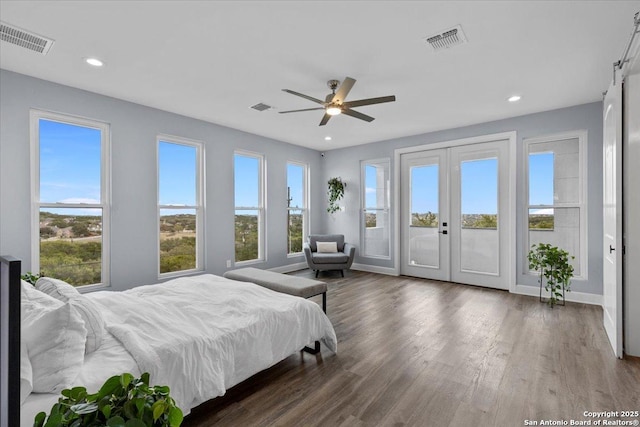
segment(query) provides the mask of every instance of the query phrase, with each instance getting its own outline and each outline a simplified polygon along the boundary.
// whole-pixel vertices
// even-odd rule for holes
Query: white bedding
[[[152,384],[169,385],[172,395],[185,414],[197,405],[225,393],[227,389],[278,362],[316,340],[322,340],[330,350],[336,352],[337,340],[331,323],[318,305],[308,300],[272,291],[250,283],[234,281],[211,274],[175,279],[162,284],[143,286],[122,292],[98,292],[86,295],[100,307],[108,334],[116,337],[118,341],[109,338],[97,351],[87,356],[77,383],[85,385],[90,392],[97,390],[108,376],[126,372],[137,374],[150,371]],[[22,426],[30,425],[36,412],[43,410],[48,411],[58,397],[53,395],[51,400],[44,404],[40,395],[32,394],[22,408]],[[112,354],[105,357],[105,347],[114,353],[119,346],[119,356]]]

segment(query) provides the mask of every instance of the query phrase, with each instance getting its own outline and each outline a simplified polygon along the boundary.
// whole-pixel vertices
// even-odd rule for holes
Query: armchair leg
[[[315,274],[316,272],[315,277],[318,278],[319,272],[319,270],[316,270]]]
[[[344,278],[344,270],[340,270],[341,272],[342,278]]]

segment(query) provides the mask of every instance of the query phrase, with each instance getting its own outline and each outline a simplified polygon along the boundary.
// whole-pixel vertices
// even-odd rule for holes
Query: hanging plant
[[[328,187],[329,205],[326,211],[332,214],[338,211],[340,208],[337,204],[338,201],[343,198],[346,185],[339,177],[333,177],[328,182]]]
[[[564,303],[564,293],[570,291],[570,281],[574,271],[573,266],[569,264],[569,260],[575,258],[566,251],[558,248],[549,244],[540,243],[536,245],[534,244],[528,255],[529,266],[530,270],[539,270],[540,296],[542,302],[542,284],[546,279],[545,290],[549,292],[548,304],[552,307],[557,303],[558,298],[562,298]]]

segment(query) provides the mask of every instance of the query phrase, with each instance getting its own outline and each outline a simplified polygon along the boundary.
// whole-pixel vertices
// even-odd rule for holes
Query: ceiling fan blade
[[[347,108],[357,107],[362,106],[376,104],[389,102],[393,102],[397,99],[393,95],[391,96],[387,96],[372,98],[358,100],[346,102],[345,101],[342,105]]]
[[[342,110],[342,114],[348,115],[352,117],[356,118],[369,122],[373,121],[374,119],[373,117],[369,116],[348,108],[343,108]]]
[[[354,78],[346,77],[338,89],[331,102],[342,104],[355,83],[356,81]]]
[[[319,122],[319,126],[323,126],[326,125],[329,120],[332,116],[328,114],[325,113],[320,123]]]
[[[287,89],[282,89],[283,91],[309,100],[316,103],[323,105],[325,104],[325,102],[307,95],[302,94],[298,92]]]
[[[293,110],[283,111],[279,111],[280,114],[289,113],[300,112],[309,111],[322,110],[326,109],[323,107],[317,107],[313,108],[303,109]]]

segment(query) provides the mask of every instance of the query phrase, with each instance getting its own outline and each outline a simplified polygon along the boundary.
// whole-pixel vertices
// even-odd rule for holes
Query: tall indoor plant
[[[562,298],[564,306],[564,297],[565,291],[570,292],[570,281],[574,271],[573,266],[568,262],[575,257],[568,254],[568,252],[550,244],[541,243],[532,245],[528,255],[529,266],[530,270],[536,270],[539,272],[540,298],[542,302],[542,286],[545,281],[545,290],[549,292],[548,304],[552,307],[558,302],[558,298]]]

